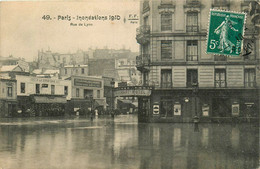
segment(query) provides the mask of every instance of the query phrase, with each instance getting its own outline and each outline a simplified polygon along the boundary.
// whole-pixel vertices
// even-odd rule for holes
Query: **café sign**
[[[121,97],[128,96],[150,96],[151,94],[151,88],[149,87],[142,87],[130,86],[132,87],[128,86],[130,87],[125,87],[117,88],[114,92],[115,97],[118,97],[123,96]]]

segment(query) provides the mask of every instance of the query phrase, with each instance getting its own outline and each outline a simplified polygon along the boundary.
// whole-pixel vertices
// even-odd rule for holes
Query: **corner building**
[[[142,73],[142,85],[153,87],[151,97],[139,97],[139,121],[144,122],[193,122],[194,117],[197,116],[201,122],[247,122],[258,121],[259,113],[259,71],[259,18],[254,17],[257,11],[250,11],[249,5],[252,1],[244,0],[175,0],[165,0],[151,1],[146,0],[140,2],[140,27],[137,28],[136,40],[140,45],[140,55],[136,57],[136,63],[137,69]],[[216,9],[227,10],[247,13],[246,28],[244,38],[244,45],[250,45],[250,54],[245,56],[245,51],[238,57],[230,57],[210,54],[206,54],[206,45],[209,14],[211,8]]]

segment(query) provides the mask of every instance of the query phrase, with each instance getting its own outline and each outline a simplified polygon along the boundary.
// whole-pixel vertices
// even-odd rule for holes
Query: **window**
[[[68,86],[64,86],[64,95],[68,95]]]
[[[81,68],[81,73],[84,74],[85,73],[85,69],[83,68]]]
[[[78,69],[76,68],[75,72],[76,70],[76,74],[78,74]]]
[[[54,95],[55,93],[55,85],[51,85],[51,94]]]
[[[67,74],[67,69],[65,67],[65,74]]]
[[[172,57],[172,41],[167,40],[163,40],[162,42],[161,40],[161,59],[164,60],[171,59]]]
[[[187,87],[192,87],[198,85],[198,74],[196,69],[189,69],[191,70],[187,70]]]
[[[7,95],[8,97],[12,97],[13,93],[12,87],[7,87]]]
[[[100,90],[97,90],[97,98],[100,98]]]
[[[36,94],[40,94],[40,84],[36,84]]]
[[[256,78],[255,75],[256,77],[255,70],[256,69],[245,69],[245,76],[244,74],[245,78],[245,87],[255,87],[256,82]]]
[[[20,91],[21,93],[25,93],[25,83],[21,83],[20,86]]]
[[[226,87],[226,73],[225,69],[215,69],[215,87],[218,88]]]
[[[79,88],[76,88],[76,97],[79,97]]]
[[[170,13],[164,13],[166,14],[161,14],[161,31],[171,31],[172,29],[172,14]]]
[[[196,12],[188,12],[187,15],[187,30],[185,31],[190,32],[198,32],[198,13]]]
[[[198,41],[194,40],[190,41],[187,41],[187,61],[198,61]]]
[[[172,86],[172,71],[171,69],[169,70],[161,70],[161,87],[164,88],[171,88]]]

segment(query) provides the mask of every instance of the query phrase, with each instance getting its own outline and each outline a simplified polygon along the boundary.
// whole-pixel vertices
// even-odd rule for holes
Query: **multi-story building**
[[[0,67],[6,65],[6,66],[11,65],[18,65],[24,70],[22,71],[29,72],[29,63],[27,62],[22,58],[23,59],[14,57],[11,55],[8,57],[0,57]]]
[[[153,1],[145,0],[140,3],[140,26],[137,30],[136,40],[140,45],[140,55],[136,58],[137,68],[142,74],[143,86],[153,86],[151,97],[139,97],[139,118],[145,121],[156,122],[156,121],[179,122],[192,122],[194,117],[198,116],[201,121],[219,121],[223,120],[230,121],[235,119],[244,120],[258,119],[259,105],[259,91],[256,87],[260,85],[255,78],[259,76],[259,28],[256,23],[260,23],[249,10],[249,0],[163,0]],[[208,24],[209,12],[211,8],[248,13],[245,34],[243,38],[245,48],[250,46],[250,55],[242,56],[249,51],[244,50],[239,57],[229,57],[210,54],[206,54],[206,41]]]
[[[64,115],[65,111],[66,101],[71,99],[71,85],[70,81],[58,79],[34,77],[35,76],[28,76],[16,75],[17,87],[17,92],[18,110],[21,116],[49,116]]]
[[[17,92],[16,84],[16,80],[9,78],[0,78],[0,117],[10,117],[16,114],[17,106],[17,99],[16,90]]]
[[[66,109],[70,115],[74,112],[79,112],[83,115],[89,113],[89,110],[94,109],[99,109],[99,113],[100,112],[107,108],[106,107],[106,99],[104,96],[104,80],[100,77],[80,76],[72,76],[66,79],[71,83],[71,91],[70,89],[71,95],[71,99],[68,101]]]
[[[59,69],[60,75],[62,78],[67,78],[71,76],[88,76],[88,65],[68,65],[63,67],[62,67]]]
[[[58,68],[61,66],[67,65],[71,65],[86,64],[88,59],[88,54],[85,52],[81,50],[76,51],[78,52],[72,53],[67,53],[63,54],[59,53],[55,53],[50,50],[45,51],[41,50],[42,51],[38,51],[38,59],[37,57],[38,62],[38,66],[41,70],[41,68],[46,68],[51,69]]]

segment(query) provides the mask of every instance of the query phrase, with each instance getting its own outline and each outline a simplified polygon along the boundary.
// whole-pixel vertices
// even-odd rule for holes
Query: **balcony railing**
[[[187,55],[187,61],[198,61],[198,55]]]
[[[143,25],[139,27],[136,29],[136,31],[137,35],[144,34],[149,34],[150,32],[150,25]]]
[[[145,44],[145,43],[149,42],[150,38],[149,40],[150,29],[150,25],[143,25],[139,27],[136,29],[136,38],[137,42],[141,44]]]
[[[148,66],[150,63],[150,55],[148,54],[143,54],[136,57],[136,66],[139,67]]]
[[[256,86],[256,81],[252,81],[248,82],[245,82],[245,88],[255,88]]]
[[[189,32],[198,32],[199,31],[199,27],[197,26],[186,26],[186,31]]]

